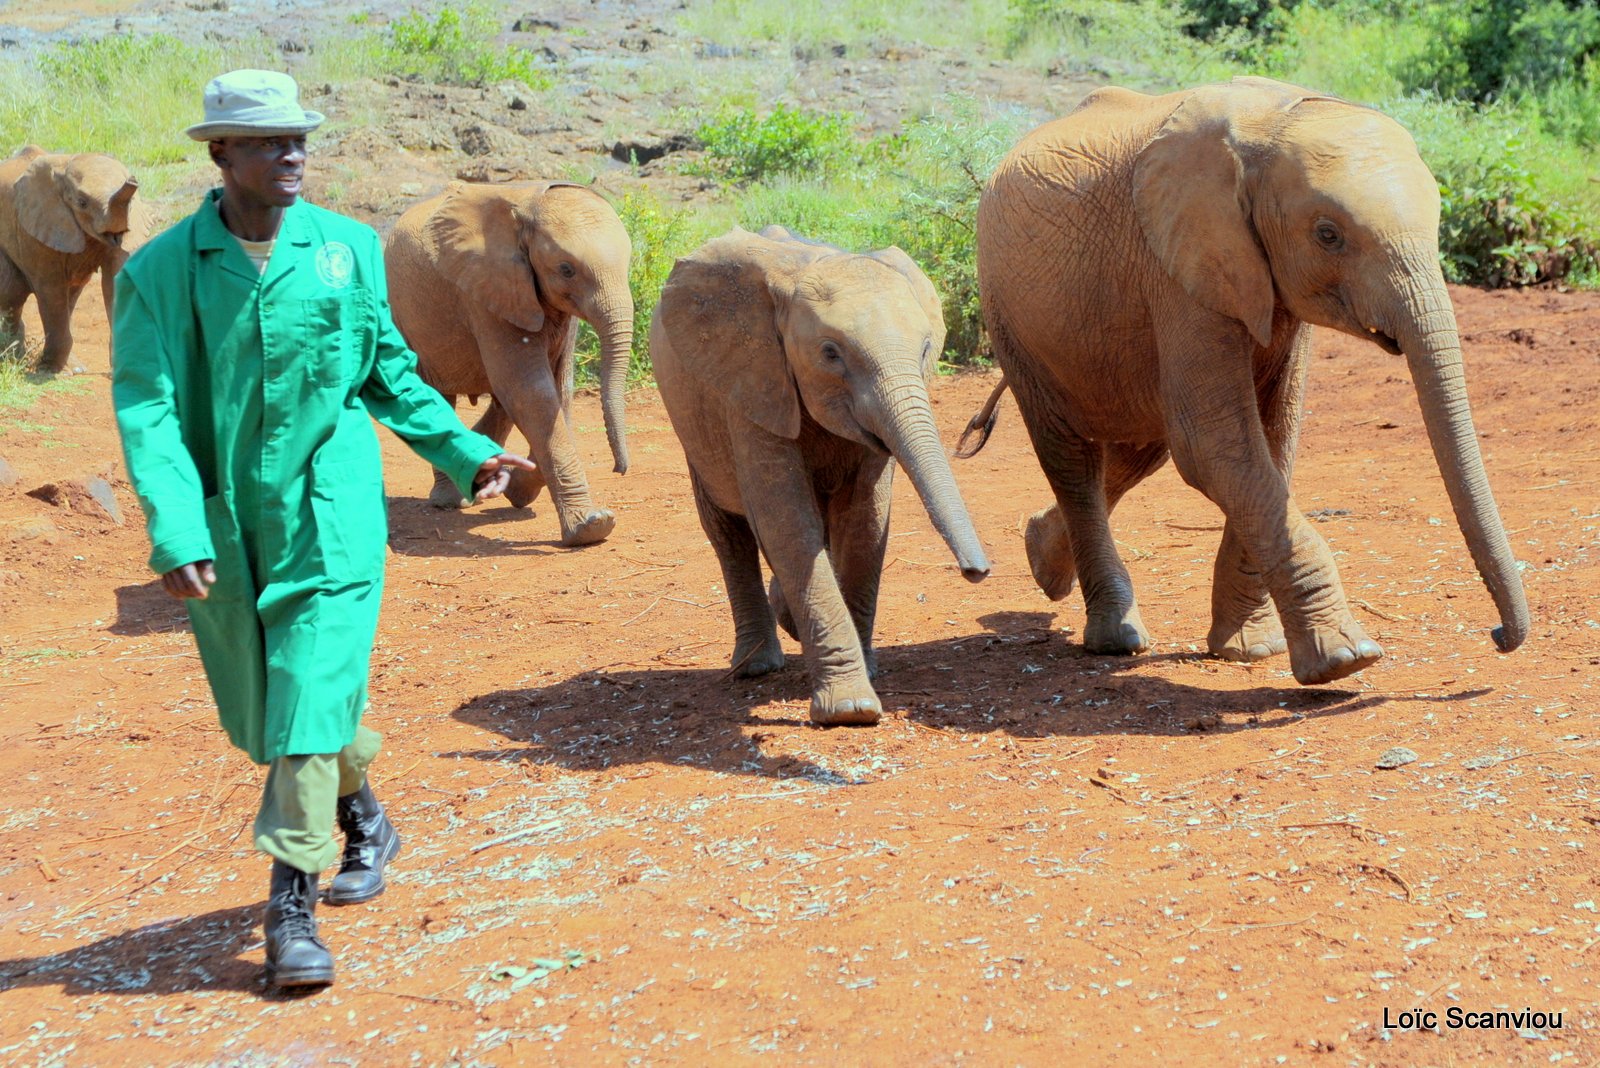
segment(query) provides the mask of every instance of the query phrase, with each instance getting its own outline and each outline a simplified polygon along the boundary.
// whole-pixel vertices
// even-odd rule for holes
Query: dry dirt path
[[[338,986],[308,1001],[268,997],[260,982],[264,866],[247,841],[259,776],[221,737],[181,614],[144,572],[141,531],[25,497],[24,489],[107,468],[130,515],[106,399],[104,319],[92,308],[81,343],[95,373],[0,436],[22,481],[0,492],[0,783],[0,1058],[15,1063],[584,1063],[1045,1063],[1179,1055],[1219,1063],[1594,1063],[1600,1056],[1594,963],[1600,938],[1594,683],[1600,659],[1595,534],[1600,518],[1600,295],[1456,291],[1489,468],[1527,581],[1535,627],[1523,650],[1500,657],[1487,641],[1492,612],[1455,529],[1400,362],[1343,337],[1321,339],[1298,487],[1339,556],[1347,589],[1389,658],[1345,684],[1301,689],[1278,662],[1246,669],[1200,657],[1218,513],[1165,469],[1123,503],[1115,524],[1158,645],[1135,660],[1086,656],[1076,641],[1082,602],[1053,606],[1032,585],[1015,525],[1045,494],[1018,417],[1009,407],[988,449],[957,472],[996,569],[987,583],[966,585],[902,481],[878,630],[888,715],[874,730],[813,730],[800,667],[755,683],[725,679],[731,627],[678,449],[653,392],[630,396],[636,469],[611,476],[596,401],[580,397],[577,417],[597,496],[621,517],[610,542],[577,552],[557,547],[553,518],[496,505],[450,515],[426,507],[427,471],[387,442],[393,553],[374,673],[374,721],[388,741],[377,779],[409,841],[386,897],[322,915],[341,967]],[[1561,1011],[1562,1030],[1384,1034],[1383,1017],[1415,1007]],[[980,373],[938,382],[937,416],[950,441],[993,380]],[[1373,767],[1396,744],[1420,757],[1397,771]],[[53,522],[54,537],[15,541],[18,523]],[[520,985],[535,960],[583,961]]]

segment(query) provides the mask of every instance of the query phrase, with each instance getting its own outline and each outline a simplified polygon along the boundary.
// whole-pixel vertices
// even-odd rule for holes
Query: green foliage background
[[[797,103],[786,54],[799,63],[917,48],[951,49],[972,61],[1011,64],[1042,78],[1070,77],[1157,92],[1246,73],[1277,77],[1381,108],[1411,130],[1443,191],[1441,264],[1450,279],[1492,286],[1551,281],[1600,286],[1600,0],[843,0],[831,5],[797,5],[785,0],[689,0],[677,16],[680,30],[756,58],[708,65],[683,52],[635,60],[612,51],[586,52],[581,77],[552,60],[503,43],[503,32],[524,9],[506,0],[443,0],[376,26],[364,13],[295,62],[302,83],[393,77],[470,87],[512,82],[561,109],[568,80],[696,102],[661,118],[697,135],[705,151],[687,168],[718,183],[710,205],[671,208],[640,187],[616,202],[635,244],[632,278],[638,315],[634,378],[648,377],[648,319],[673,260],[735,222],[754,230],[773,222],[852,250],[898,244],[923,266],[944,296],[952,363],[984,358],[973,259],[975,206],[983,181],[1018,135],[1047,117],[946,95],[920,100],[897,131],[867,133],[856,115]],[[122,34],[57,46],[30,64],[0,61],[0,143],[112,152],[135,167],[159,215],[169,191],[206,167],[181,136],[204,80],[219,69],[284,64],[270,42],[190,43],[163,35]],[[591,335],[582,341],[580,375],[587,378],[596,348]],[[952,53],[934,53],[922,62],[948,62]]]

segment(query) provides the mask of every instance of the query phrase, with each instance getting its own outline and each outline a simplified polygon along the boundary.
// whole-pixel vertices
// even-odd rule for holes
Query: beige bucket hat
[[[219,75],[207,84],[203,94],[205,121],[188,127],[184,133],[196,141],[209,141],[227,137],[255,137],[306,133],[320,125],[326,117],[320,112],[302,109],[298,100],[298,86],[289,75],[273,71],[242,69]]]

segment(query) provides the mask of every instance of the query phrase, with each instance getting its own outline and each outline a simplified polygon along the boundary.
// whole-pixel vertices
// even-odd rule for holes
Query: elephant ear
[[[504,192],[506,187],[452,182],[423,228],[423,239],[440,273],[452,282],[468,299],[522,329],[535,333],[543,328],[545,317],[536,281],[523,240],[526,224]]]
[[[663,290],[658,313],[674,350],[681,354],[686,370],[706,389],[725,398],[728,406],[770,433],[791,440],[798,437],[802,423],[800,402],[780,332],[779,317],[791,294],[796,266],[806,257],[737,228],[732,233],[712,241],[676,263]]]
[[[73,254],[82,252],[86,247],[86,238],[64,196],[65,191],[58,181],[58,165],[65,157],[37,154],[15,183],[15,201],[19,224],[32,237],[58,252]]]
[[[1194,91],[1175,109],[1136,161],[1133,173],[1133,203],[1148,244],[1166,271],[1201,305],[1242,323],[1259,345],[1269,344],[1275,297],[1269,264],[1253,229],[1246,165],[1237,148],[1235,125],[1252,100],[1277,95],[1247,83]]]
[[[904,276],[910,284],[919,305],[927,316],[932,334],[932,357],[935,362],[943,355],[946,332],[943,307],[938,292],[930,280],[910,256],[897,246],[890,247],[869,253],[869,257],[890,267]],[[931,364],[924,373],[932,373]]]

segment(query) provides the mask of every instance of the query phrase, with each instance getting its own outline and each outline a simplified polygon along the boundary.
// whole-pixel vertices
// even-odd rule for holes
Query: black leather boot
[[[333,879],[326,895],[329,905],[344,905],[368,901],[382,894],[386,888],[383,868],[400,852],[401,840],[367,782],[363,782],[359,791],[337,798],[337,821],[347,840],[340,869]]]
[[[272,868],[271,885],[264,922],[267,973],[269,981],[279,989],[330,985],[334,980],[333,956],[318,934],[314,913],[317,894],[317,875],[303,872],[279,860],[275,860]]]

